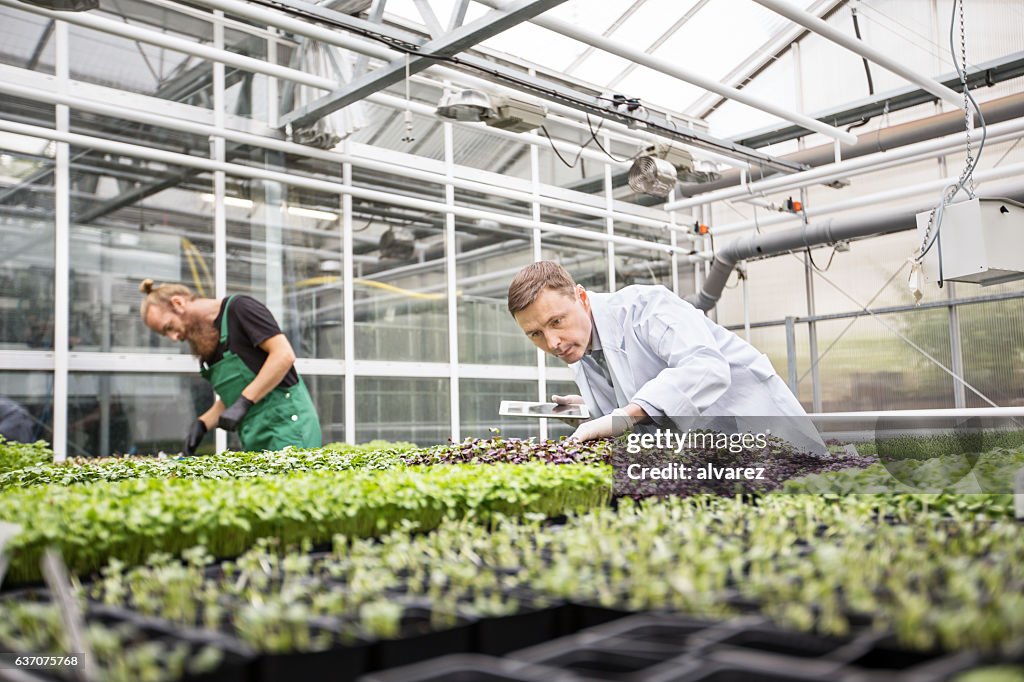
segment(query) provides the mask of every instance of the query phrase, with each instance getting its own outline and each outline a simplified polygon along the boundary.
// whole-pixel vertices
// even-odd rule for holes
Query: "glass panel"
[[[438,378],[392,378],[356,377],[356,438],[359,443],[377,439],[392,441],[409,441],[425,446],[447,442],[451,435],[450,422],[450,383],[448,379]]]
[[[459,361],[465,363],[531,365],[537,361],[532,345],[525,338],[507,309],[507,292],[509,283],[518,271],[533,260],[531,231],[503,226],[496,220],[457,220],[457,268],[459,343]],[[475,208],[513,212],[525,217],[529,215],[530,205],[510,202],[495,197],[465,196],[465,192],[456,192],[457,203]]]
[[[136,454],[179,453],[190,426],[194,420],[212,404],[214,397],[209,384],[196,375],[105,373],[71,372],[69,377],[68,430],[68,456],[102,456],[118,454]],[[215,452],[215,439],[209,433],[197,453],[204,454]]]
[[[4,427],[0,433],[9,440],[20,440],[20,442],[33,442],[43,439],[52,445],[53,391],[53,374],[48,372],[32,372],[0,371],[0,384],[3,388],[0,397],[0,422]]]
[[[1015,406],[1024,405],[1024,298],[959,307],[965,380],[999,406]],[[965,389],[967,407],[989,407],[989,404],[969,389]],[[960,287],[961,296],[966,287]]]
[[[69,25],[70,73],[72,79],[111,87],[210,109],[213,105],[211,64],[181,52],[75,25]],[[143,23],[150,23],[149,29],[204,42],[209,42],[209,35],[199,37],[200,33],[210,34],[210,22],[189,18],[165,8],[160,11],[163,19],[157,22],[151,17]],[[105,17],[120,22],[127,20],[117,13]],[[103,15],[102,10],[94,10],[93,14]]]
[[[138,287],[141,280],[152,277],[157,283],[181,281],[202,297],[214,296],[212,179],[191,169],[115,156],[86,148],[71,148],[71,179],[73,190],[71,205],[71,306],[69,344],[74,350],[89,351],[187,353],[188,346],[153,333],[144,325],[137,311],[141,297]]]
[[[528,418],[499,416],[498,412],[501,400],[537,401],[537,382],[530,381],[463,379],[460,383],[460,416],[462,437],[488,438],[492,435],[491,428],[498,428],[502,437],[526,438],[539,436],[540,420]]]
[[[54,74],[54,53],[53,22],[48,18],[10,7],[0,7],[0,62],[49,74]]]
[[[342,358],[344,353],[341,212],[341,195],[293,187],[272,181],[229,179],[225,208],[227,213],[227,291],[231,294],[247,294],[263,302],[271,311],[299,357]]]
[[[344,409],[344,376],[317,376],[303,375],[303,380],[310,393],[318,415],[324,444],[344,442],[345,438]]]
[[[820,361],[823,411],[853,411],[946,408],[953,407],[952,380],[948,374],[890,331],[873,317],[856,318],[851,328]],[[950,368],[950,352],[948,314],[945,309],[928,309],[905,313],[880,316],[884,323],[898,330],[945,365]],[[819,354],[824,352],[851,320],[831,320],[817,323]],[[801,397],[809,391],[811,378],[809,372],[801,384]],[[799,373],[803,376],[807,370],[802,366]]]
[[[44,139],[0,133],[0,348],[53,350],[54,288],[54,252],[53,145]],[[14,99],[0,98],[4,110]],[[48,119],[43,125],[52,125],[52,107]]]

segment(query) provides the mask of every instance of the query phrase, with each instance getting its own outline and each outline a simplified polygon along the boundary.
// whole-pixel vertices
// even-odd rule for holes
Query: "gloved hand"
[[[241,394],[238,399],[220,415],[218,427],[229,431],[235,431],[246,415],[254,403]]]
[[[208,430],[205,424],[202,420],[198,419],[192,425],[183,445],[182,451],[184,456],[188,457],[192,457],[206,434]]]
[[[585,404],[585,401],[583,397],[579,395],[566,395],[562,396],[554,394],[551,396],[552,402],[553,402],[559,405],[578,405]]]
[[[608,415],[582,423],[569,438],[584,441],[595,440],[605,438],[613,438],[632,428],[638,420],[625,412],[622,408],[618,408]]]

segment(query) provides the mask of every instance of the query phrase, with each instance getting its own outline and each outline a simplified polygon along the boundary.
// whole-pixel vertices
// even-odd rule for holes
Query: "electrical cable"
[[[564,165],[570,168],[575,168],[581,157],[583,150],[589,145],[590,140],[581,145],[572,163],[571,164],[567,161],[565,159],[557,149],[551,136],[546,127],[542,125],[541,128],[542,133],[548,140],[552,150]]]
[[[616,162],[623,163],[633,160],[636,156],[623,159],[618,159],[605,148],[597,137],[597,131],[598,133],[606,120],[602,118],[598,125],[597,129],[594,128],[591,120],[589,114],[585,112],[585,115],[592,140],[593,140],[601,151],[612,160]]]
[[[961,191],[966,191],[970,199],[974,199],[973,174],[983,152],[987,135],[987,125],[980,107],[967,86],[966,69],[957,58],[954,46],[954,34],[958,7],[960,11],[961,43],[962,62],[966,65],[966,42],[963,15],[963,0],[954,0],[950,24],[949,41],[950,51],[963,88],[966,133],[967,139],[967,164],[958,180],[942,190],[939,203],[932,212],[919,255],[915,259],[918,263],[922,262],[925,256],[935,244],[939,237],[944,210]],[[981,135],[977,156],[973,156],[970,147],[971,112],[968,103],[972,106],[979,121]],[[942,265],[940,257],[938,285],[942,288]],[[967,188],[967,182],[971,182],[971,189]]]

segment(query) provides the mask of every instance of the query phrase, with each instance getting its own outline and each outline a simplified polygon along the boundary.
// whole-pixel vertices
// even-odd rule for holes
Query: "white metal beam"
[[[282,125],[304,126],[309,125],[325,116],[398,82],[408,75],[422,71],[429,67],[435,59],[453,56],[509,28],[538,15],[566,0],[515,0],[496,12],[492,12],[469,24],[464,25],[447,34],[440,35],[422,45],[417,46],[413,53],[393,60],[387,64],[353,80],[348,84],[313,102],[282,117]],[[297,0],[279,0],[287,6],[308,10],[308,4]],[[438,22],[436,30],[441,28]]]
[[[774,115],[811,130],[839,140],[846,144],[855,144],[857,136],[798,113],[791,111],[742,90],[725,86],[712,79],[680,66],[670,60],[647,54],[638,49],[623,45],[598,34],[580,29],[570,22],[548,16],[533,18],[532,23],[593,46],[610,53],[668,75]],[[502,0],[478,0],[483,4],[496,8],[502,8],[506,6]]]
[[[805,27],[791,24],[775,34],[753,52],[742,62],[721,79],[723,83],[733,87],[740,87],[771,63],[794,42],[799,41],[808,31]],[[693,117],[703,119],[721,104],[724,99],[713,93],[705,93],[683,111]],[[839,5],[848,0],[820,0],[807,10],[815,17],[825,17]]]
[[[664,32],[652,43],[643,51],[650,55],[655,51],[692,19],[700,9],[707,5],[710,0],[698,0],[686,13]],[[633,72],[639,66],[635,62],[630,64],[621,72],[607,83],[608,89],[613,89]]]
[[[823,20],[782,0],[753,0],[759,4],[775,12],[837,44],[918,85],[925,90],[958,108],[962,106],[962,97],[951,89],[906,67],[896,59],[892,58],[833,27]]]

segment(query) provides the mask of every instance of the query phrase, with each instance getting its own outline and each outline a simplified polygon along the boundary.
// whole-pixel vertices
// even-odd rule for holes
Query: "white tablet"
[[[506,416],[541,418],[547,417],[565,419],[590,419],[589,410],[585,404],[573,405],[561,405],[551,402],[533,402],[505,400],[500,403],[499,415]]]

